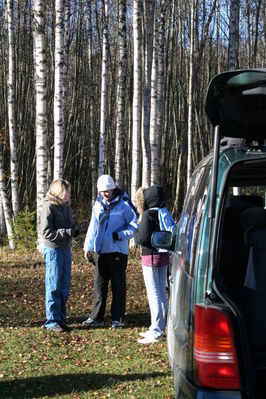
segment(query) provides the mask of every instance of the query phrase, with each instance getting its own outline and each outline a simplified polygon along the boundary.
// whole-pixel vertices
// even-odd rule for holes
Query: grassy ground
[[[85,262],[79,242],[73,244],[72,284],[68,307],[68,320],[73,328],[72,332],[57,334],[46,331],[43,327],[45,318],[44,307],[44,265],[41,257],[35,254],[18,254],[0,246],[0,398],[109,398],[118,399],[122,398],[135,399],[170,399],[174,397],[172,376],[168,365],[166,341],[147,346],[138,345],[139,332],[146,329],[149,324],[149,311],[141,272],[140,257],[134,253],[129,258],[127,281],[128,287],[126,320],[123,330],[110,330],[110,295],[108,301],[105,328],[90,330],[82,328],[81,322],[87,318],[92,307],[93,297],[93,266]]]

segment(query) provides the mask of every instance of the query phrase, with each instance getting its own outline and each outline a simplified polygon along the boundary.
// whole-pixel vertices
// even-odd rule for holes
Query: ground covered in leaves
[[[130,253],[127,276],[127,313],[124,328],[120,330],[110,330],[110,294],[109,296],[104,329],[85,330],[80,323],[87,318],[92,307],[93,299],[93,265],[86,263],[82,252],[80,243],[76,242],[73,247],[72,284],[68,307],[68,321],[73,328],[72,332],[58,334],[47,332],[43,327],[45,318],[44,305],[44,279],[45,271],[42,257],[36,254],[20,254],[5,247],[0,248],[0,398],[85,398],[170,399],[174,397],[172,376],[168,364],[166,340],[156,344],[140,346],[137,342],[140,331],[144,331],[149,324],[149,312],[141,270],[140,257],[138,253]]]

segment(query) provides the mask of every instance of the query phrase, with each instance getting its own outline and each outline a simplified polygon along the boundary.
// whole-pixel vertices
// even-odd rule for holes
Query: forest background
[[[217,74],[230,69],[263,67],[265,58],[266,20],[266,5],[264,0],[58,0],[51,1],[32,0],[0,0],[0,87],[2,100],[0,106],[0,238],[2,243],[7,232],[10,247],[14,247],[12,236],[12,222],[18,213],[27,210],[34,213],[38,224],[42,200],[52,180],[59,177],[68,179],[72,186],[72,207],[88,217],[96,195],[97,177],[103,173],[111,174],[118,185],[126,190],[133,200],[138,187],[158,183],[164,184],[167,195],[167,204],[177,219],[193,168],[210,151],[212,144],[212,129],[206,117],[204,107],[205,94],[211,78]]]

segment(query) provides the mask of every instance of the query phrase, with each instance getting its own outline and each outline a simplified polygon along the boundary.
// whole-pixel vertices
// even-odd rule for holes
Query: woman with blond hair
[[[45,293],[46,321],[45,325],[46,329],[58,332],[71,330],[66,324],[66,305],[70,290],[71,272],[71,245],[72,237],[77,237],[83,224],[78,225],[74,220],[70,203],[71,187],[68,181],[61,179],[57,179],[51,183],[50,187],[43,202],[41,221],[41,229],[44,247],[43,252],[46,269],[45,278]]]

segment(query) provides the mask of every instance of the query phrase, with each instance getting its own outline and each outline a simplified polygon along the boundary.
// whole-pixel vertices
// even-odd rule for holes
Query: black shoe
[[[70,327],[65,323],[60,323],[61,328],[65,331],[68,332],[72,331],[72,328]]]
[[[91,318],[90,316],[89,318],[82,323],[83,326],[91,328],[90,327],[94,328],[101,327],[105,326],[104,325],[104,321],[100,322]]]

